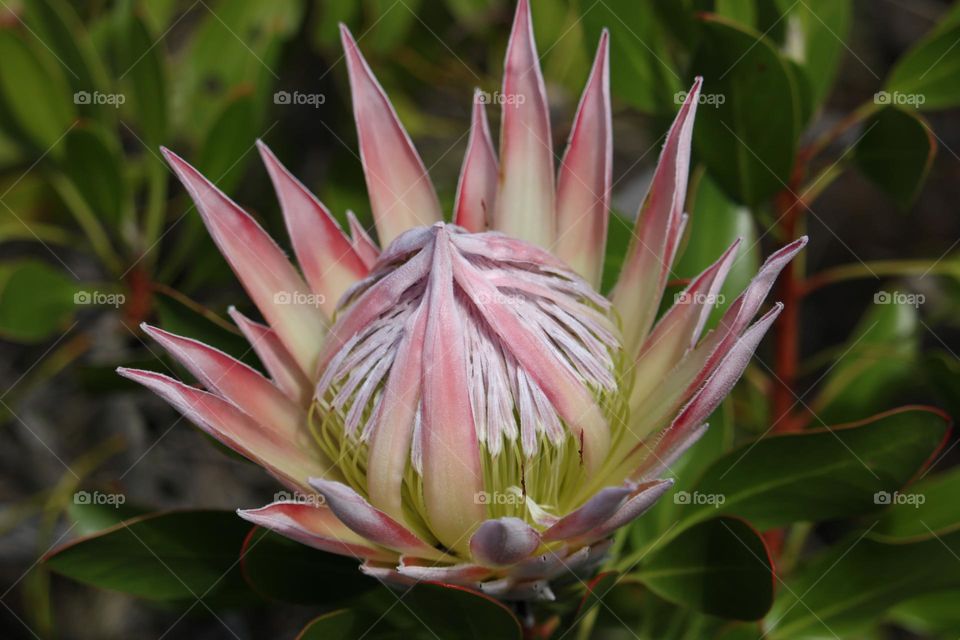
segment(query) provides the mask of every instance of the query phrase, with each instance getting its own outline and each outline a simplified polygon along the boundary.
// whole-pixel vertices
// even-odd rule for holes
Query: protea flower
[[[705,431],[704,421],[737,381],[782,306],[777,305],[751,325],[778,273],[806,242],[799,239],[771,256],[745,291],[729,306],[717,328],[701,339],[701,332],[737,250],[736,242],[697,278],[658,321],[657,314],[682,234],[693,122],[701,83],[697,78],[668,135],[620,277],[608,299],[598,293],[607,232],[612,165],[607,33],[602,37],[556,179],[547,103],[526,0],[519,2],[506,56],[499,158],[495,152],[479,93],[474,99],[472,127],[450,224],[445,220],[425,166],[346,27],[342,32],[362,161],[381,250],[351,215],[348,238],[324,206],[260,143],[259,148],[280,199],[299,271],[250,216],[181,158],[164,149],[165,156],[193,198],[212,236],[267,322],[262,324],[230,312],[269,373],[269,378],[210,346],[151,327],[144,328],[201,382],[205,391],[153,372],[123,369],[120,373],[151,388],[208,433],[267,469],[289,489],[317,500],[286,500],[238,513],[241,517],[322,550],[357,557],[364,572],[395,585],[431,579],[470,587],[506,600],[551,598],[550,581],[570,572],[587,572],[603,558],[612,533],[643,513],[670,487],[669,465]]]

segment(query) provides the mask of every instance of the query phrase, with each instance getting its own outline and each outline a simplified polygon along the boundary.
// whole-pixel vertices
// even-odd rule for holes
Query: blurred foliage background
[[[113,371],[122,364],[156,369],[161,358],[138,329],[145,319],[241,356],[246,351],[225,310],[246,298],[207,235],[192,204],[159,157],[160,144],[179,152],[258,217],[275,238],[286,238],[277,204],[253,145],[262,138],[344,223],[347,209],[371,226],[336,25],[348,24],[416,142],[448,211],[466,142],[472,90],[497,91],[513,7],[510,0],[149,0],[2,0],[0,8],[0,416],[5,444],[0,450],[0,623],[3,637],[126,638],[220,638],[293,637],[318,607],[285,605],[232,607],[146,595],[150,603],[53,576],[37,559],[59,544],[146,508],[232,508],[265,503],[277,489],[256,470],[213,446],[161,402],[129,387]],[[714,422],[714,434],[689,465],[701,470],[722,452],[774,429],[794,431],[859,420],[909,402],[932,403],[957,416],[960,403],[958,316],[960,309],[960,220],[955,211],[960,198],[960,8],[937,0],[533,0],[534,24],[551,102],[555,148],[562,148],[601,28],[610,28],[615,152],[614,208],[606,283],[614,278],[667,127],[695,74],[706,78],[695,134],[696,167],[687,204],[693,216],[676,273],[678,282],[699,272],[738,235],[748,240],[725,291],[731,301],[770,249],[804,232],[812,239],[785,295],[794,303],[790,328],[780,329]],[[782,554],[774,614],[823,575],[822,615],[846,637],[957,637],[960,560],[927,552],[960,523],[951,440],[936,457],[930,493],[944,496],[925,531],[901,533],[897,514],[886,515],[887,539],[870,539],[844,564],[833,544],[864,527],[832,513],[767,541]],[[609,611],[642,638],[752,637],[710,615],[687,612],[697,598],[639,579],[613,592]],[[846,592],[907,574],[915,578],[836,614],[829,610]],[[106,513],[85,509],[75,493],[94,488],[124,496],[125,505]],[[773,629],[772,638],[812,637],[825,630],[794,619],[795,635]],[[637,550],[657,532],[656,517],[630,533]],[[624,630],[604,613],[595,628],[613,638]],[[790,574],[808,555],[831,569]],[[222,540],[197,534],[196,545],[215,550]],[[318,571],[329,598],[338,585]],[[370,595],[367,608],[391,605]]]

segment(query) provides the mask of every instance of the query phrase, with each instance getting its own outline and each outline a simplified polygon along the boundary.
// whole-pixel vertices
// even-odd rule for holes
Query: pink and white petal
[[[411,587],[417,584],[419,580],[400,574],[395,566],[387,566],[368,561],[360,565],[360,571],[364,574],[377,580],[385,584],[389,584],[404,587]]]
[[[372,505],[353,489],[343,483],[319,478],[310,478],[309,484],[326,498],[326,503],[340,521],[360,536],[376,544],[399,552],[432,560],[443,560],[449,557],[419,538],[406,528]]]
[[[281,438],[286,434],[293,438],[306,428],[307,414],[268,380],[247,365],[216,349],[192,339],[179,336],[144,323],[140,327],[154,339],[197,378],[209,391],[214,392],[230,402],[257,422],[276,432]]]
[[[484,232],[490,226],[497,193],[499,171],[485,110],[484,102],[480,99],[481,93],[478,88],[474,94],[471,128],[463,164],[458,184],[454,210],[454,223],[472,232]]]
[[[367,462],[367,493],[372,504],[399,522],[405,522],[402,497],[404,476],[411,457],[415,419],[421,399],[422,357],[427,316],[422,306],[411,317],[396,355],[383,394],[374,430],[370,439]]]
[[[719,260],[694,279],[657,324],[641,348],[635,367],[637,373],[631,393],[631,401],[638,404],[662,384],[665,376],[697,342],[704,325],[714,307],[714,302],[733,263],[740,241],[738,238]]]
[[[466,563],[452,565],[420,564],[411,564],[402,559],[402,564],[396,568],[399,574],[420,581],[428,581],[476,587],[478,583],[491,575],[491,570],[487,567]]]
[[[542,533],[541,537],[545,541],[563,540],[580,537],[601,525],[614,514],[631,492],[631,488],[627,486],[620,487],[605,487],[590,498],[580,507],[563,517]]]
[[[511,578],[503,578],[503,579],[488,581],[480,583],[480,590],[484,594],[504,600],[519,601],[555,601],[555,596],[546,580],[519,582]]]
[[[313,291],[323,297],[320,307],[328,319],[332,318],[338,301],[344,292],[357,281],[367,275],[369,270],[333,218],[329,211],[305,186],[284,167],[264,143],[258,140],[257,146],[271,179],[280,202],[289,235],[300,266]]]
[[[414,454],[414,458],[422,460],[422,484],[426,518],[432,532],[447,548],[467,552],[470,535],[485,516],[485,507],[475,497],[484,487],[478,440],[469,395],[466,346],[460,309],[454,295],[452,257],[453,251],[447,226],[437,229],[432,266],[427,286],[429,302],[422,356],[422,427],[419,440],[412,445],[423,455]]]
[[[513,517],[502,517],[502,518],[486,520],[479,526],[470,539],[469,546],[472,558],[484,566],[500,567],[513,565],[530,556],[539,548],[541,541],[539,533],[522,519]]]
[[[674,484],[674,479],[659,479],[641,483],[635,488],[628,499],[624,502],[616,512],[601,525],[580,538],[571,541],[571,544],[590,544],[597,540],[605,538],[642,515],[656,503]]]
[[[213,239],[248,293],[302,370],[312,373],[315,369],[326,327],[323,315],[315,306],[304,304],[278,304],[278,296],[292,300],[295,296],[311,294],[311,290],[296,271],[276,244],[252,218],[196,170],[177,155],[164,148],[163,154],[192,197]]]
[[[668,133],[650,188],[639,213],[635,232],[619,279],[612,293],[612,301],[622,317],[629,320],[624,326],[624,350],[630,356],[635,354],[652,326],[675,254],[683,224],[682,215],[688,180],[693,123],[702,82],[702,78],[697,78]]]
[[[397,562],[398,554],[378,547],[355,533],[338,520],[330,509],[300,502],[278,501],[257,509],[237,510],[238,515],[248,521],[319,550],[346,556],[383,562]]]
[[[580,442],[583,462],[588,473],[594,473],[600,468],[610,448],[610,431],[607,422],[592,396],[559,359],[558,354],[545,337],[536,332],[508,305],[502,302],[499,290],[494,287],[461,256],[455,254],[453,263],[455,278],[466,294],[475,301],[484,301],[476,308],[505,344],[511,345],[511,351],[526,372],[539,386],[562,418],[566,421],[571,432]]]
[[[380,241],[384,247],[404,231],[417,226],[428,226],[442,220],[440,205],[432,183],[421,159],[384,91],[372,72],[348,29],[341,24],[341,37],[346,57],[362,162],[374,217]]]
[[[292,400],[300,407],[308,407],[313,397],[313,386],[297,363],[287,350],[273,330],[266,326],[251,320],[231,306],[227,311],[247,340],[276,385]]]
[[[706,423],[677,434],[670,439],[666,439],[663,434],[649,446],[643,442],[641,451],[629,459],[634,460],[641,459],[640,466],[632,471],[631,478],[637,482],[646,481],[672,471],[671,466],[707,432],[709,425]],[[632,461],[628,466],[635,465]]]
[[[292,486],[305,487],[307,478],[314,476],[330,477],[335,474],[332,466],[315,447],[305,430],[296,436],[275,430],[269,425],[261,425],[226,400],[158,373],[120,367],[117,371],[120,375],[143,385],[156,393],[208,434],[235,451],[257,463]]]
[[[494,214],[494,228],[507,234],[547,248],[551,247],[556,235],[554,161],[546,92],[535,44],[528,0],[519,0],[505,59],[500,148],[500,178]]]
[[[354,250],[360,258],[369,271],[375,264],[380,254],[380,250],[376,244],[359,221],[353,211],[348,210],[347,214],[351,235],[351,242]]]
[[[557,190],[557,234],[555,253],[595,287],[599,287],[606,244],[612,181],[612,133],[609,85],[609,33],[603,29],[592,71],[579,105],[564,157],[559,172]]]

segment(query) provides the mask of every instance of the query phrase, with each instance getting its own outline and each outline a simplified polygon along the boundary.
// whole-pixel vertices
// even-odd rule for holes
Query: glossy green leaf
[[[520,624],[510,609],[492,598],[461,587],[432,583],[419,583],[408,590],[402,600],[415,613],[418,621],[417,630],[443,638],[456,638],[464,640],[486,640],[490,638],[519,640],[522,635]]]
[[[820,104],[826,99],[835,79],[839,64],[847,49],[845,45],[853,15],[853,0],[805,0],[799,3],[792,0],[777,0],[777,5],[785,14],[787,34],[784,53],[799,64],[811,86],[813,103]]]
[[[124,521],[143,516],[146,512],[142,509],[125,503],[120,505],[115,501],[111,503],[78,500],[75,495],[74,501],[69,502],[66,513],[75,526],[73,532],[81,536],[96,533],[117,525]]]
[[[57,143],[70,127],[74,119],[74,101],[69,87],[61,69],[53,56],[45,49],[27,43],[20,34],[9,29],[0,29],[0,87],[3,108],[0,113],[5,119],[12,120],[20,133],[42,152],[51,152],[55,156],[59,154]]]
[[[960,468],[954,468],[945,473],[927,476],[916,484],[896,494],[883,494],[880,498],[881,503],[890,505],[883,514],[879,523],[871,532],[871,536],[883,542],[908,542],[922,540],[949,534],[960,529]]]
[[[585,32],[584,42],[592,54],[602,28],[610,30],[610,63],[611,89],[615,96],[642,111],[654,113],[674,113],[678,107],[675,94],[686,89],[672,61],[657,13],[651,3],[631,0],[607,0],[601,3],[595,3],[589,0],[578,0]]]
[[[773,47],[756,32],[713,14],[701,17],[702,37],[691,67],[704,77],[704,103],[699,107],[694,136],[698,153],[717,183],[737,201],[752,205],[767,199],[787,184],[792,168],[801,115],[798,93],[787,63]]]
[[[913,295],[894,286],[885,286],[874,295],[874,303],[864,315],[845,344],[840,347],[833,368],[828,371],[814,400],[808,403],[812,412],[818,417],[817,425],[840,423],[855,420],[878,410],[890,409],[906,399],[905,392],[917,378],[916,363],[921,330],[918,307],[900,296]]]
[[[960,532],[939,538],[907,545],[888,545],[855,535],[835,545],[787,580],[786,588],[780,590],[773,608],[763,624],[771,640],[830,637],[857,637],[853,632],[871,624],[891,606],[922,594],[960,586]]]
[[[859,168],[874,184],[892,197],[901,208],[907,208],[916,198],[924,184],[937,150],[936,140],[929,126],[919,114],[897,107],[886,107],[865,123],[864,133],[855,149],[855,158]]]
[[[254,529],[247,538],[243,551],[242,568],[245,579],[254,591],[273,600],[302,604],[328,603],[353,597],[367,590],[378,586],[377,582],[361,573],[358,568],[360,560],[325,553],[262,529]]]
[[[644,561],[640,570],[631,574],[660,596],[675,603],[720,617],[744,620],[754,620],[763,617],[773,602],[773,576],[771,562],[763,540],[751,526],[739,519],[721,517],[704,522],[684,531],[660,548],[655,547]]]
[[[682,500],[686,508],[681,514],[685,526],[723,513],[748,519],[762,530],[802,521],[815,521],[858,515],[877,510],[876,493],[897,491],[919,472],[942,444],[949,423],[939,412],[920,407],[905,407],[854,424],[787,434],[768,435],[731,451],[708,468],[701,479],[683,494],[677,493],[675,500]]]
[[[381,637],[375,633],[369,634],[372,624],[374,629],[377,621],[364,618],[360,613],[346,609],[340,609],[322,615],[310,621],[297,637],[297,640],[330,640],[340,638],[352,638],[369,637],[373,639]]]
[[[118,229],[125,209],[133,206],[128,201],[128,189],[123,173],[123,157],[115,139],[93,124],[87,124],[73,128],[64,140],[64,148],[63,169],[97,217],[114,230]]]
[[[208,176],[223,190],[228,193],[232,191],[240,181],[249,160],[257,154],[251,152],[251,141],[258,136],[258,118],[253,94],[249,91],[244,91],[229,101],[210,127],[202,146],[197,164],[198,169]]]
[[[891,96],[890,101],[895,104],[905,104],[925,110],[944,109],[960,105],[960,84],[956,80],[960,70],[960,47],[955,46],[960,37],[960,24],[956,24],[949,28],[935,31],[920,41],[900,59],[886,80],[884,89]]]
[[[0,337],[20,342],[40,342],[68,329],[71,320],[78,307],[74,297],[78,292],[78,285],[70,275],[45,263],[33,260],[26,260],[17,262],[0,264]]]
[[[126,593],[147,599],[163,601],[192,601],[198,598],[229,602],[246,600],[251,597],[239,571],[240,550],[250,526],[233,512],[209,511],[181,511],[146,515],[111,527],[90,536],[80,538],[53,551],[45,559],[46,566],[60,574],[92,586]]]

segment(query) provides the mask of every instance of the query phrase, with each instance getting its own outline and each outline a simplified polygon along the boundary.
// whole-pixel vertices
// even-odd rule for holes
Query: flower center
[[[409,448],[403,483],[404,503],[418,513],[425,455],[437,455],[430,447],[423,417],[445,402],[469,405],[467,422],[431,425],[433,429],[472,429],[481,463],[484,490],[477,496],[492,517],[511,515],[539,523],[565,506],[584,479],[606,456],[612,424],[623,424],[626,410],[617,379],[621,351],[617,328],[610,318],[610,303],[554,256],[530,244],[493,232],[470,234],[455,226],[440,224],[414,229],[396,239],[380,258],[372,273],[343,296],[322,362],[311,426],[319,443],[358,492],[366,492],[370,443],[381,429],[409,430]],[[410,420],[395,420],[399,407],[410,407]],[[446,455],[469,455],[463,451],[446,451]],[[413,384],[391,384],[405,377]]]

